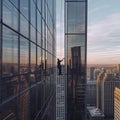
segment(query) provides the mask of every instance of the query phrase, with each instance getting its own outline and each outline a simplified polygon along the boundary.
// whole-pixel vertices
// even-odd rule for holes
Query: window
[[[29,51],[28,47],[29,43],[28,45],[28,40],[23,37],[20,37],[20,74],[27,73],[28,72],[29,66],[28,67],[29,63],[29,59],[28,52],[29,54],[28,49]]]
[[[36,45],[32,43],[31,44],[31,59],[30,57],[31,63],[31,72],[35,72],[36,68]]]
[[[20,15],[20,30],[21,34],[22,34],[27,37],[28,37],[28,22],[24,16],[22,15]]]
[[[68,26],[68,33],[85,33],[85,3],[84,2],[80,3],[82,2],[68,2],[67,5],[67,10],[69,11],[68,14],[67,18],[68,24],[67,22]]]
[[[8,25],[12,28],[16,30],[18,30],[18,12],[16,8],[7,0],[4,0],[3,3],[3,22]]]
[[[24,16],[28,19],[28,13],[29,9],[28,4],[28,0],[20,0],[20,10]]]
[[[10,76],[14,74],[14,75],[18,73],[18,35],[16,33],[9,29],[5,27],[3,27],[3,47],[2,45],[3,49],[3,53],[1,54],[3,54],[2,63],[3,61],[2,66],[3,64],[2,69],[2,75],[5,76]]]

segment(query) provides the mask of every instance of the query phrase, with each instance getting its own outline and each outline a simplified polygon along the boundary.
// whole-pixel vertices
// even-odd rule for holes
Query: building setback
[[[55,120],[55,77],[56,79],[55,72],[55,65],[56,61],[55,54],[56,56],[55,49],[56,43],[55,34],[56,30],[55,28],[56,14],[55,16],[56,11],[55,9],[56,5],[55,0],[0,0],[0,120],[6,119],[23,120],[42,120],[44,119]]]
[[[84,120],[86,115],[85,112],[86,104],[86,100],[85,96],[86,92],[86,61],[87,37],[87,0],[76,0],[78,1],[72,0],[65,0],[65,55],[66,61],[65,59],[66,71],[67,76],[66,83],[66,120]]]

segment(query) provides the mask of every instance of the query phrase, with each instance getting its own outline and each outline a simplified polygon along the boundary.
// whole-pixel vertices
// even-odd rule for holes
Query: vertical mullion
[[[2,35],[2,0],[0,2],[0,104],[2,101],[1,91],[2,83],[2,38],[3,40]]]
[[[31,37],[30,34],[30,14],[31,16],[30,9],[30,0],[28,0],[28,13],[29,25],[28,24],[29,28],[29,34],[28,32],[29,36],[29,54],[28,52],[29,58],[29,83],[31,86],[30,81],[30,77],[31,67],[31,63],[30,65],[31,61],[30,63],[31,57],[31,50],[30,37]]]

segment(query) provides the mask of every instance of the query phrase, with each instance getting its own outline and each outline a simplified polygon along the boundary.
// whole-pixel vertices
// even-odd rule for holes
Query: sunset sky
[[[88,28],[87,47],[87,63],[90,64],[116,64],[120,63],[120,6],[120,0],[88,0]],[[63,12],[64,8],[64,0],[58,0],[57,3],[57,45],[57,55],[60,59],[61,58],[64,56],[64,16]]]
[[[88,0],[88,37],[87,48],[87,52],[88,64],[90,63],[94,64],[98,63],[97,64],[101,63],[102,64],[106,63],[105,64],[109,63],[114,64],[120,63],[120,9],[119,4],[120,6],[120,0]]]

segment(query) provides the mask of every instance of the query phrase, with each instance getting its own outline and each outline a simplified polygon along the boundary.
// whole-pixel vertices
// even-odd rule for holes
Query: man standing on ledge
[[[57,60],[57,66],[59,71],[59,75],[62,75],[61,70],[61,62],[62,62],[64,58],[62,60],[58,59]]]

